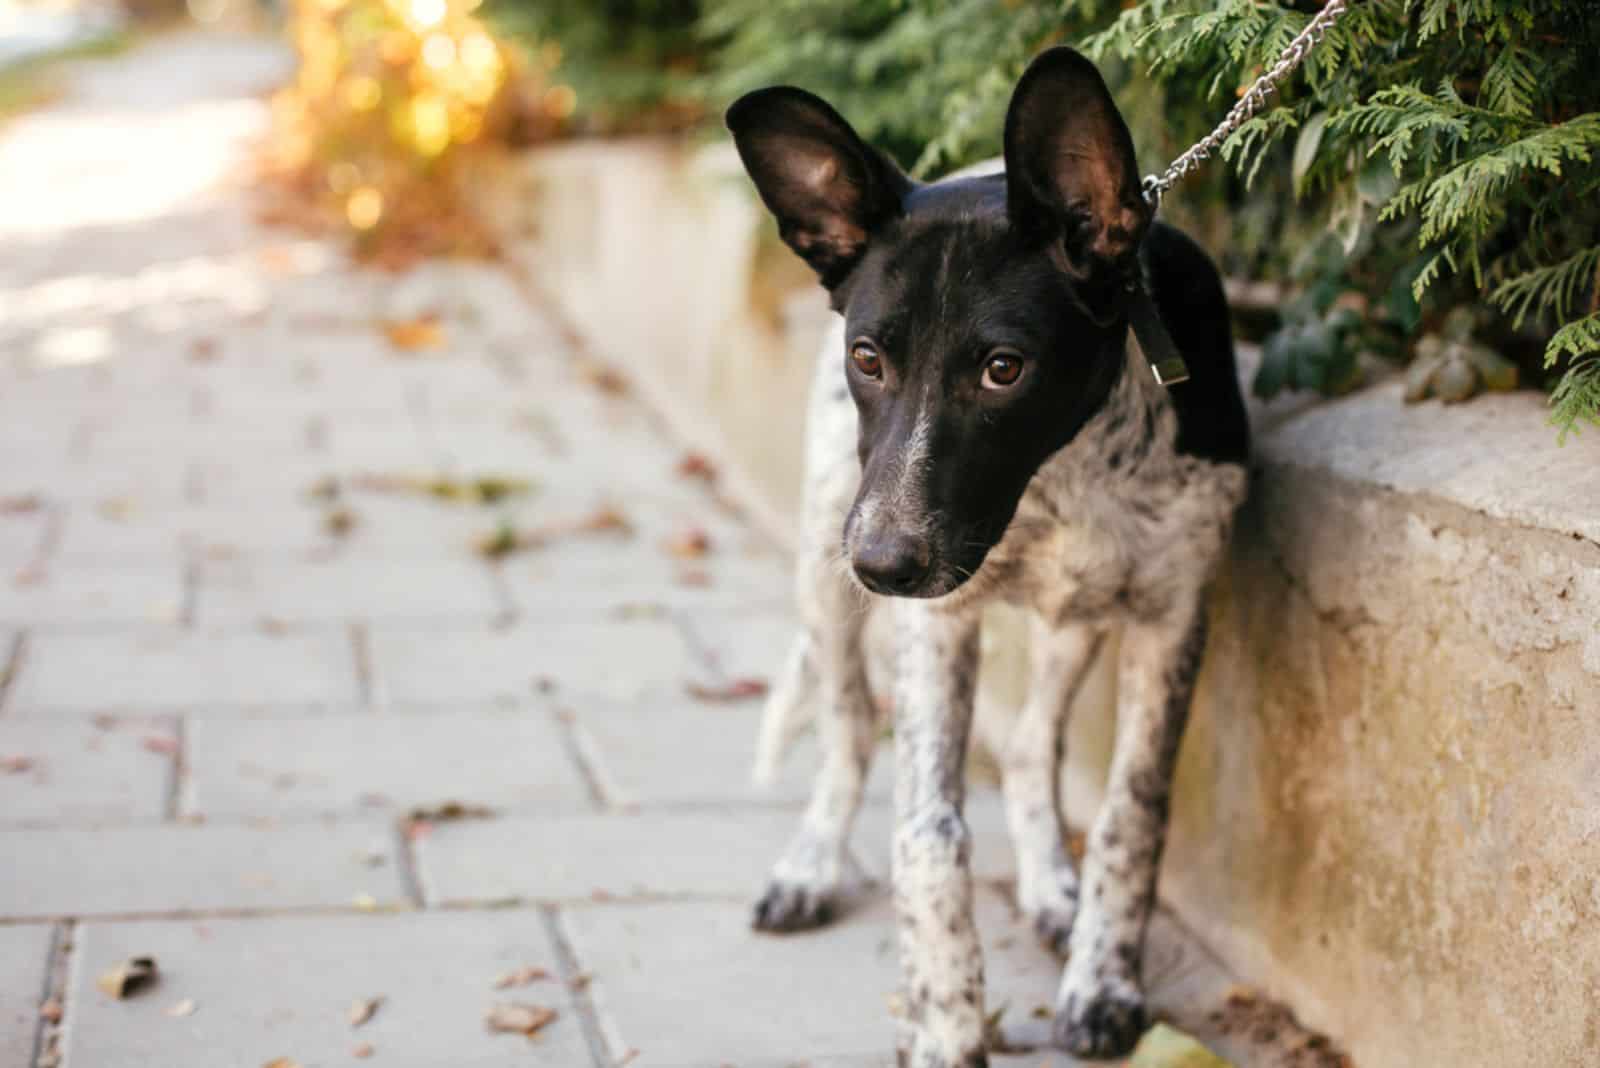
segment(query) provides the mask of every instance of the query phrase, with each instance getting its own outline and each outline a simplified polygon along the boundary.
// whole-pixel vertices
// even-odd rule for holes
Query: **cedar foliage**
[[[1163,211],[1200,231],[1231,274],[1294,280],[1304,295],[1285,314],[1303,344],[1270,344],[1258,390],[1269,393],[1287,383],[1333,390],[1350,384],[1358,346],[1406,356],[1456,308],[1474,309],[1477,334],[1513,355],[1532,338],[1551,380],[1552,420],[1564,435],[1584,422],[1600,423],[1600,62],[1600,23],[1589,0],[1353,0],[1348,11],[1266,111],[1235,132],[1217,162],[1170,193]],[[1153,170],[1205,132],[1322,5],[1306,0],[703,0],[702,31],[714,52],[713,95],[724,97],[756,85],[790,81],[827,95],[863,132],[927,175],[996,153],[1001,114],[1015,79],[1032,54],[1049,43],[1070,42],[1102,62],[1134,129],[1142,161]]]

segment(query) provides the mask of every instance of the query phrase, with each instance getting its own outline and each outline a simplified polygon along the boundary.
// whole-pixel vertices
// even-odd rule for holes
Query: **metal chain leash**
[[[1263,107],[1280,82],[1298,67],[1331,26],[1347,10],[1348,0],[1329,0],[1326,5],[1283,51],[1275,65],[1258,77],[1219,125],[1207,136],[1174,160],[1164,173],[1147,175],[1142,182],[1143,194],[1152,207],[1158,206],[1162,195],[1182,178],[1195,170],[1245,122]]]

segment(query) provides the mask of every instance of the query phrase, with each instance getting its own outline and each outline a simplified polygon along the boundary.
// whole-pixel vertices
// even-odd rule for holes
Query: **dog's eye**
[[[850,355],[852,363],[861,374],[872,379],[879,379],[882,375],[882,365],[881,358],[876,348],[867,343],[859,342],[851,348]]]
[[[1007,349],[997,349],[989,355],[984,365],[981,383],[984,389],[1004,389],[1016,383],[1021,376],[1025,363],[1023,357],[1017,352]]]

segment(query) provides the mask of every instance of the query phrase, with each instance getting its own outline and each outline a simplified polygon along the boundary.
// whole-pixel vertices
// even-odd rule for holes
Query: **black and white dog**
[[[1166,829],[1173,768],[1205,639],[1204,595],[1247,487],[1248,422],[1237,383],[1226,303],[1215,267],[1186,236],[1153,220],[1141,190],[1130,134],[1094,65],[1072,50],[1058,47],[1037,57],[1016,87],[1004,124],[1004,174],[917,184],[868,144],[825,102],[797,88],[767,88],[736,101],[726,117],[743,161],[786,242],[814,268],[844,321],[843,339],[821,359],[811,401],[799,601],[805,628],[772,700],[815,700],[825,759],[799,834],[780,860],[753,920],[761,930],[792,931],[828,920],[876,733],[861,644],[861,586],[892,610],[896,643],[894,888],[906,1009],[899,1040],[900,1063],[920,1068],[985,1065],[981,952],[974,920],[962,773],[972,715],[979,609],[994,598],[1031,609],[1032,689],[1002,756],[1007,814],[1018,858],[1018,903],[1048,943],[1070,952],[1056,1005],[1055,1041],[1079,1056],[1124,1054],[1145,1027],[1140,961]],[[1080,879],[1066,850],[1058,793],[1066,711],[1106,632],[1121,627],[1116,743],[1105,803],[1093,826]],[[1129,314],[1141,291],[1151,294],[1193,377],[1170,391],[1159,386],[1130,331]]]

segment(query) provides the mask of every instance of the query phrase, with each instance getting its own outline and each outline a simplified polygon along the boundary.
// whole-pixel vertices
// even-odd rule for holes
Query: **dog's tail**
[[[757,785],[770,786],[775,781],[782,762],[796,739],[809,725],[815,709],[814,694],[817,687],[817,670],[809,635],[803,630],[794,641],[766,703],[758,741],[753,776]]]

